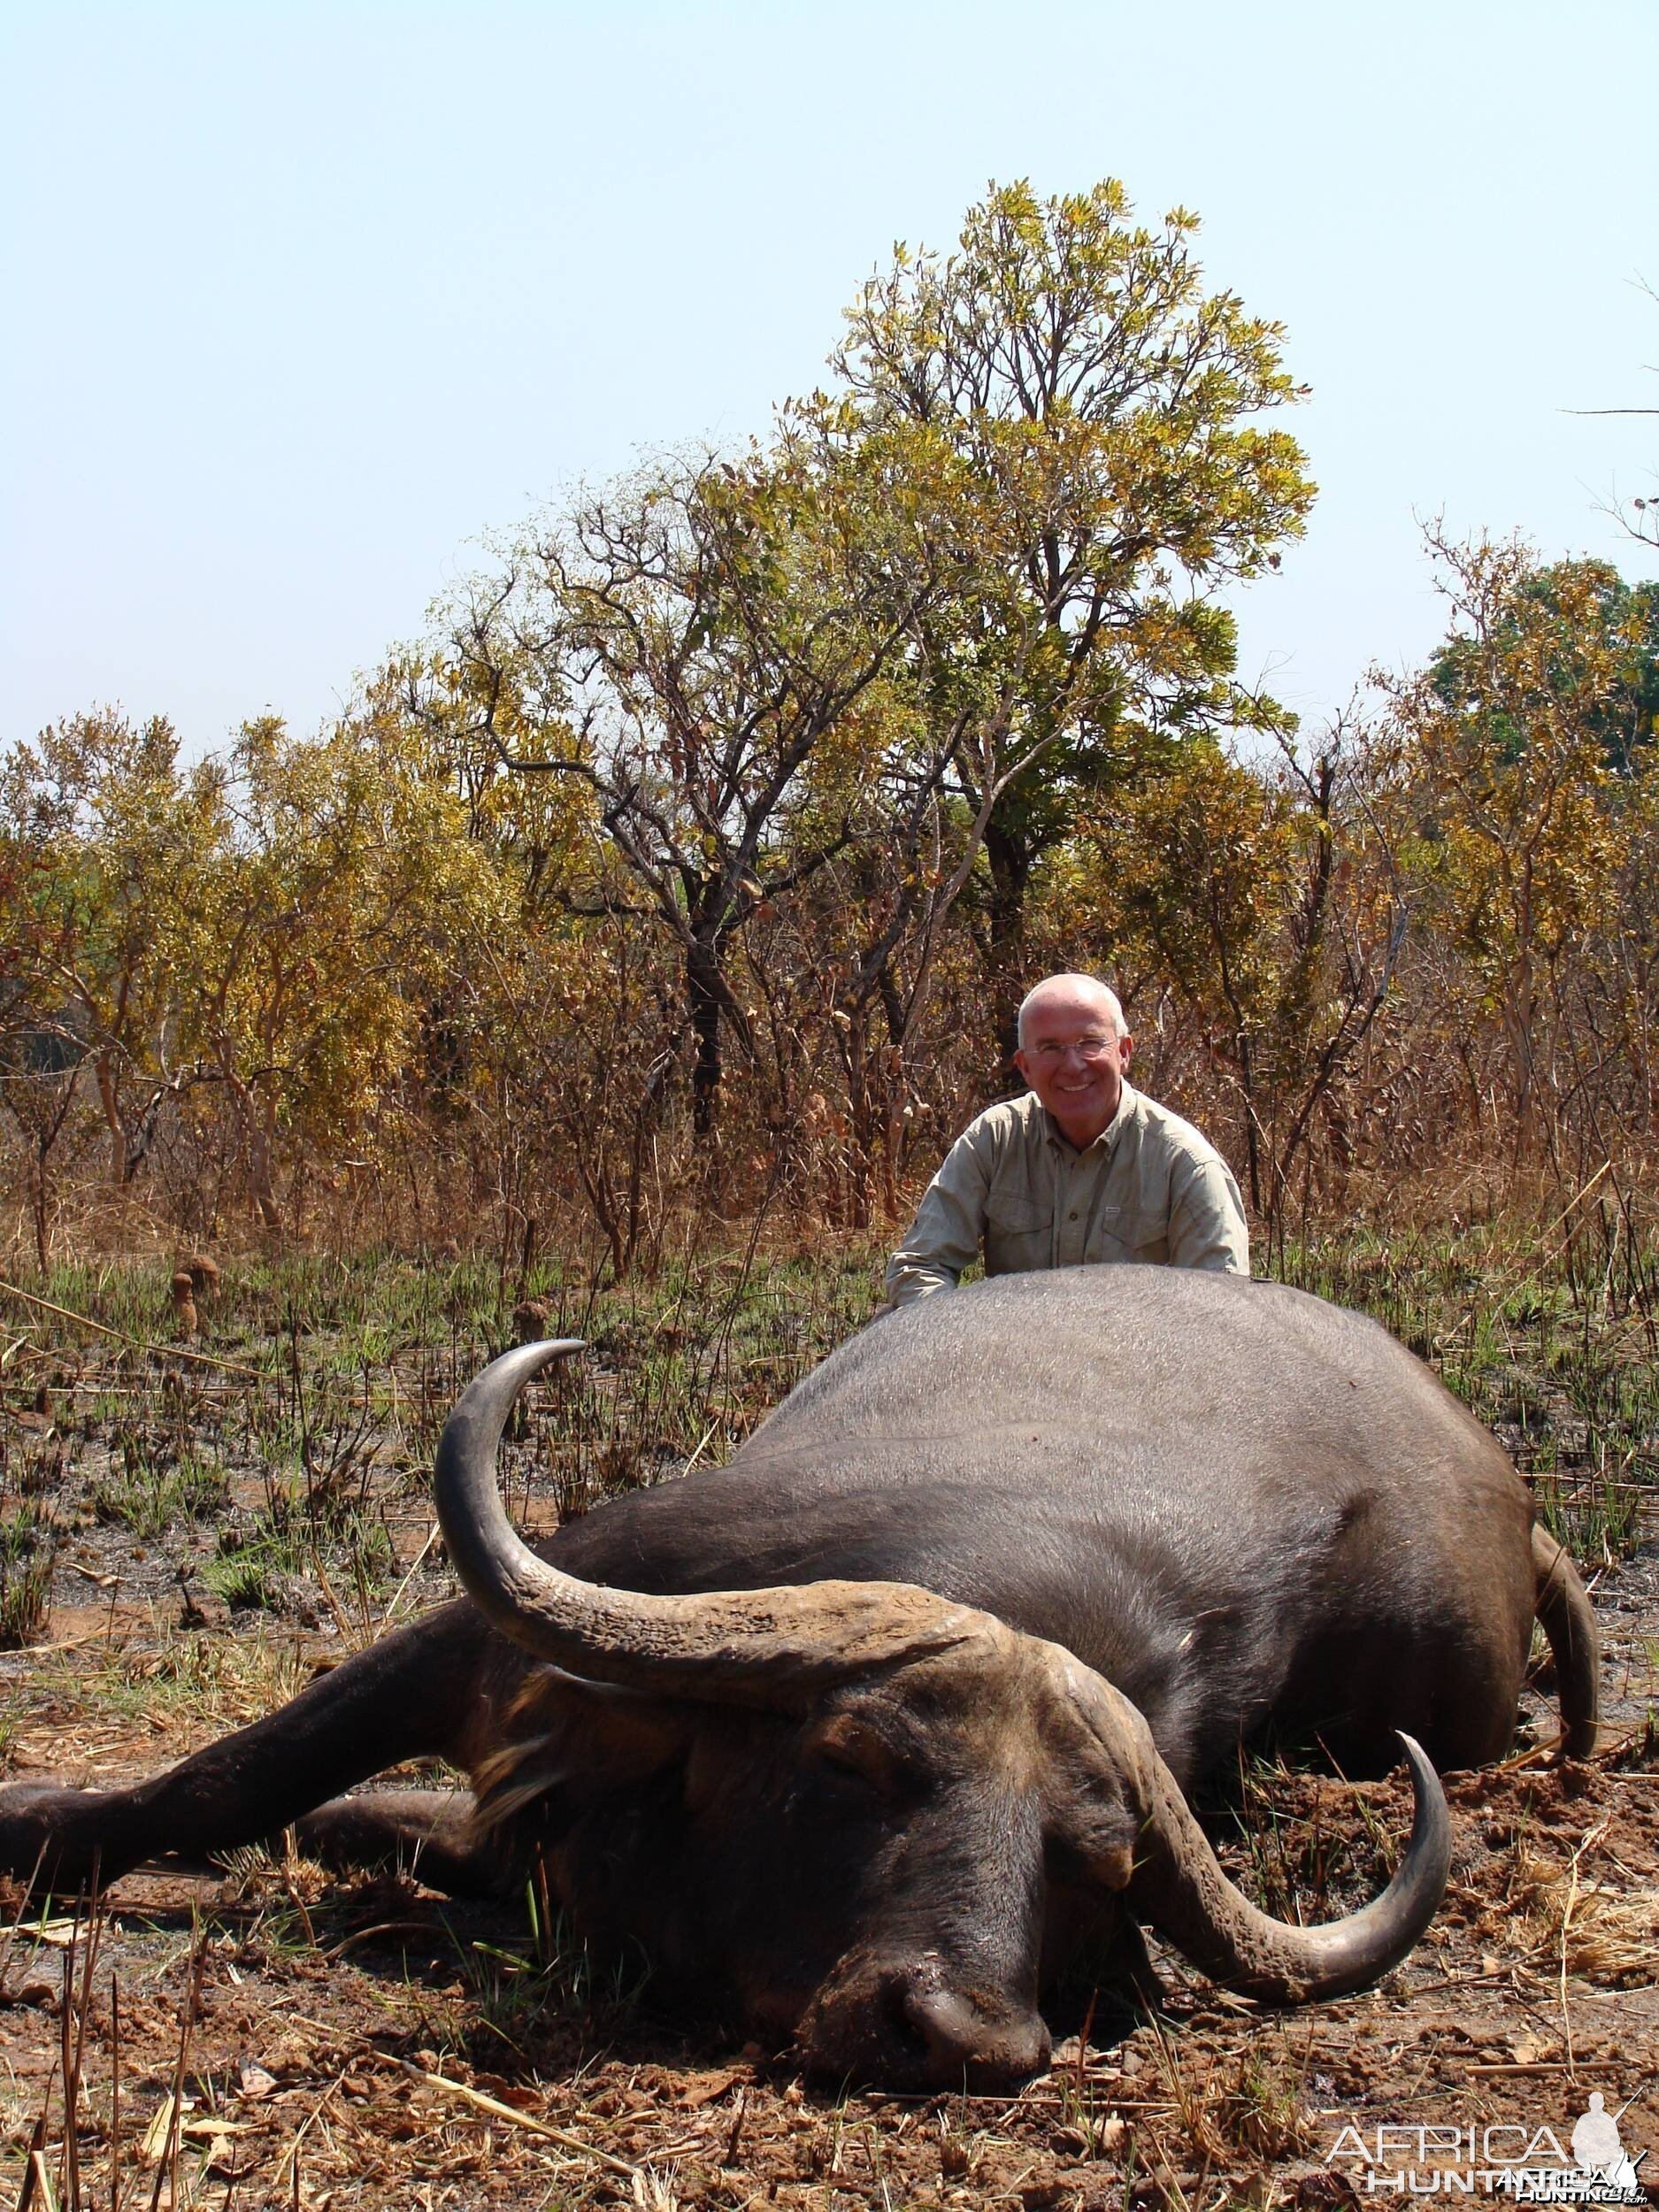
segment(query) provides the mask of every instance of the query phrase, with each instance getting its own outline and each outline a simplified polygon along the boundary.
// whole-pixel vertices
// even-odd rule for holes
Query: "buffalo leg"
[[[464,1764],[477,1717],[482,1661],[490,1632],[471,1607],[457,1603],[384,1639],[323,1676],[277,1712],[219,1740],[150,1780],[121,1789],[81,1791],[27,1783],[0,1791],[0,1871],[63,1889],[111,1882],[139,1863],[172,1854],[196,1857],[265,1839],[357,1783],[407,1758],[449,1755]]]

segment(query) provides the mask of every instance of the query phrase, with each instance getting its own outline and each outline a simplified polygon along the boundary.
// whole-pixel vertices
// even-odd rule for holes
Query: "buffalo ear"
[[[512,1711],[511,1735],[550,1733],[568,1746],[572,1769],[595,1780],[618,1783],[641,1779],[685,1755],[705,1713],[700,1703],[595,1681],[549,1667],[534,1673]]]
[[[505,1717],[503,1747],[481,1765],[475,1778],[479,1821],[487,1828],[495,1828],[539,1801],[567,1790],[623,1786],[647,1778],[687,1755],[703,1711],[697,1704],[594,1682],[550,1668],[536,1670]]]

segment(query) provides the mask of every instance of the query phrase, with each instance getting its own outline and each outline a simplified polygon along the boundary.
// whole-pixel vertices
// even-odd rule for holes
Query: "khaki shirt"
[[[1097,1263],[1151,1262],[1248,1274],[1248,1232],[1238,1186],[1225,1162],[1191,1124],[1134,1091],[1125,1080],[1118,1110],[1105,1131],[1080,1153],[1065,1140],[1033,1093],[987,1109],[958,1137],[925,1194],[915,1219],[885,1274],[888,1299],[895,1306],[954,1285],[983,1245],[987,1275]]]

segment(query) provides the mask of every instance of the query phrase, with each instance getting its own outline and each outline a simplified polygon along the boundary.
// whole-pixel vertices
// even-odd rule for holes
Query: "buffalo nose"
[[[1047,2064],[1051,2046],[1048,2027],[1038,2014],[977,2004],[958,1992],[915,1972],[901,1972],[890,1978],[887,1990],[889,2006],[909,2034],[920,2041],[926,2052],[927,2078],[937,2086],[960,2086],[964,2081],[994,2089],[1019,2084]]]

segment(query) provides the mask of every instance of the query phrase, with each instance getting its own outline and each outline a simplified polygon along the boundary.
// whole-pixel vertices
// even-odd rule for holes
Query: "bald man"
[[[1024,1097],[987,1109],[958,1138],[925,1194],[915,1220],[886,1272],[887,1300],[895,1306],[951,1286],[983,1248],[987,1275],[1101,1262],[1151,1262],[1249,1274],[1248,1232],[1237,1183],[1225,1161],[1193,1125],[1133,1090],[1125,1075],[1134,1047],[1116,995],[1092,976],[1061,973],[1037,984],[1020,1006],[1016,1064],[1032,1088]]]

